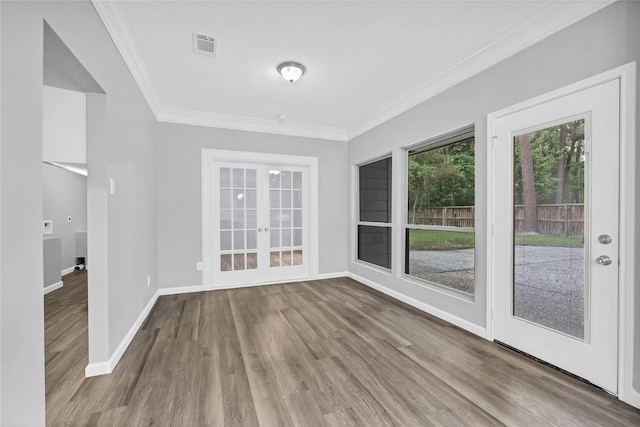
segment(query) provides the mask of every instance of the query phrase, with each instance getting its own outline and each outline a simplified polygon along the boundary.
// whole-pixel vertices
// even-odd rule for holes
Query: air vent
[[[217,40],[212,36],[201,33],[194,32],[193,36],[194,44],[194,53],[215,57],[217,48]]]

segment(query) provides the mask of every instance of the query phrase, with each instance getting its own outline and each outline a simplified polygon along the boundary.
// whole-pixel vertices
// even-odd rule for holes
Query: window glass
[[[359,218],[357,232],[357,259],[385,268],[391,269],[391,190],[392,186],[391,177],[392,165],[389,157],[359,167]]]
[[[391,158],[387,158],[359,167],[359,195],[360,221],[367,222],[378,222],[387,223],[391,222]]]
[[[471,132],[436,142],[409,152],[408,159],[407,222],[406,231],[405,274],[436,284],[468,293],[473,294],[475,290],[474,263],[475,235],[475,173],[474,138]]]

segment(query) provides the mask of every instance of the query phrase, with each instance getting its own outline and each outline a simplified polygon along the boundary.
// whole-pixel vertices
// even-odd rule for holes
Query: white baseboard
[[[363,284],[379,291],[398,300],[410,305],[420,310],[437,317],[483,338],[486,338],[487,334],[486,328],[482,327],[444,311],[434,307],[428,304],[386,287],[370,280],[362,277],[353,273],[349,273],[349,277]]]
[[[186,293],[200,292],[204,291],[204,285],[194,285],[196,286],[175,287],[158,289],[157,293],[159,296],[168,295],[172,295]]]
[[[90,363],[85,367],[85,377],[90,377],[103,375],[110,374],[115,366],[111,366],[111,361],[106,361],[108,362]]]
[[[68,274],[73,272],[75,269],[75,265],[70,267],[69,267],[62,270],[61,272],[61,276],[64,276]]]
[[[630,405],[640,409],[640,392],[639,392],[635,390],[631,387],[628,388],[625,398],[621,400]]]
[[[85,376],[88,377],[102,375],[111,373],[119,361],[148,315],[159,297],[159,291],[156,292],[142,311],[132,326],[108,361],[88,364],[85,369]]]
[[[251,287],[274,285],[280,284],[293,283],[298,283],[307,281],[329,279],[344,277],[349,277],[349,273],[345,271],[346,272],[325,273],[319,274],[315,276],[304,278],[297,279],[279,280],[265,282],[251,283],[242,284],[224,285],[214,286],[211,290],[218,290],[235,289]]]
[[[63,283],[64,282],[60,281],[56,283],[55,283],[44,288],[44,295],[63,287]]]
[[[317,278],[318,280],[331,279],[345,277],[349,277],[349,272],[345,271],[341,272],[325,273],[318,274]]]

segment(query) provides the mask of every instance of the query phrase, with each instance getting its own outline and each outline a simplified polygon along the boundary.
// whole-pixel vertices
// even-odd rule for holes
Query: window
[[[389,269],[391,268],[391,175],[392,168],[391,158],[390,157],[358,167],[359,168],[359,218],[357,226],[357,259]]]
[[[405,249],[405,273],[413,277],[467,293],[473,294],[475,286],[474,265],[475,232],[474,137],[473,130],[455,136],[442,139],[408,152],[407,213]]]

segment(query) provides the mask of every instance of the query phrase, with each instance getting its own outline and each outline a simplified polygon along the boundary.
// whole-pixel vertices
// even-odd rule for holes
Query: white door
[[[619,175],[620,81],[614,80],[498,117],[493,119],[493,173],[490,182],[492,192],[493,232],[491,266],[493,276],[494,338],[581,377],[613,393],[617,393],[619,204]]]
[[[309,275],[308,226],[308,169],[303,166],[281,165],[219,161],[214,160],[211,169],[211,223],[212,235],[208,268],[212,269],[213,287],[264,283],[305,278]]]

